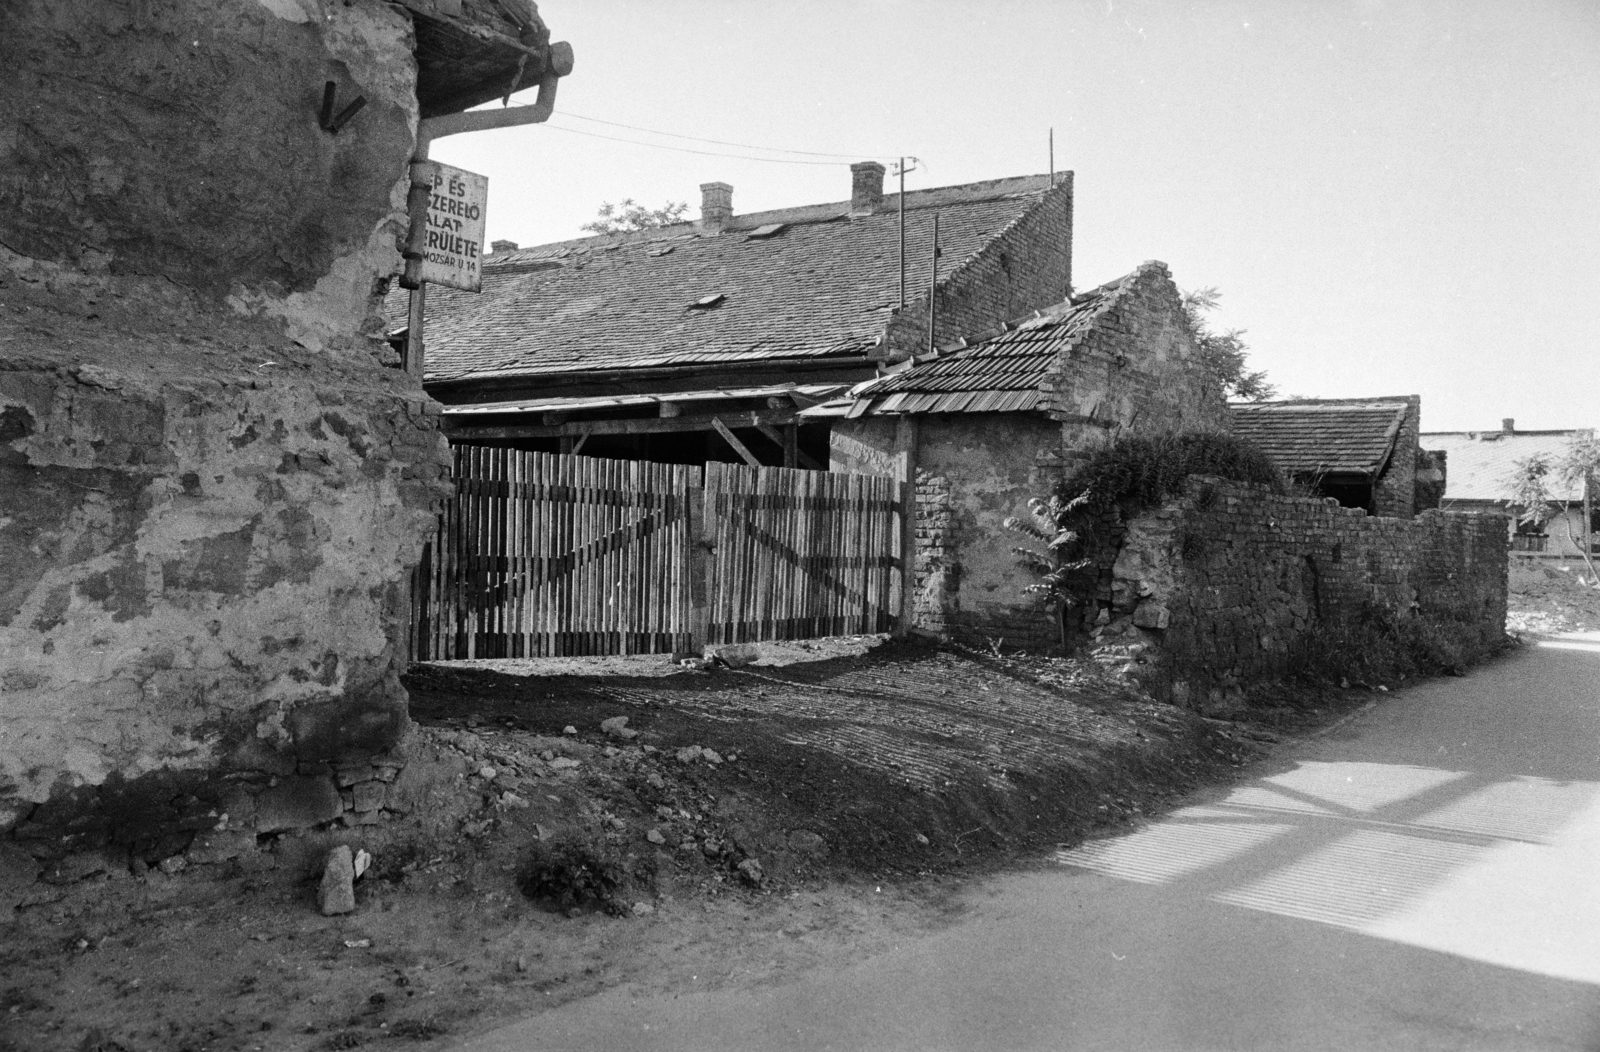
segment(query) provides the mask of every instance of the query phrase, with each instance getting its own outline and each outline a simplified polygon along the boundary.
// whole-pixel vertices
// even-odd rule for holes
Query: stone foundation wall
[[[0,565],[0,834],[40,855],[110,843],[150,862],[173,856],[200,832],[273,830],[374,816],[402,757],[408,724],[400,647],[409,573],[429,532],[449,464],[431,403],[384,343],[380,296],[396,270],[418,106],[411,20],[404,9],[378,0],[162,0],[156,3],[20,0],[0,7]],[[324,82],[334,81],[340,106],[361,94],[367,103],[336,136],[317,125]]]
[[[1214,478],[1190,478],[1183,497],[1125,523],[1106,586],[1094,600],[1093,642],[1123,648],[1132,672],[1170,700],[1208,709],[1237,702],[1245,688],[1292,674],[1298,657],[1324,637],[1363,624],[1425,628],[1467,664],[1494,652],[1503,644],[1507,594],[1507,553],[1505,517],[1428,511],[1413,519],[1377,518],[1328,500],[1276,496],[1259,488]]]

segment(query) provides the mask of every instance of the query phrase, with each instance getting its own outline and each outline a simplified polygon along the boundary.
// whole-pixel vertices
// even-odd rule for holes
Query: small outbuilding
[[[1034,580],[1011,549],[1026,540],[1004,526],[1010,517],[1028,517],[1030,498],[1049,496],[1074,464],[1118,435],[1228,430],[1227,410],[1217,382],[1202,364],[1166,264],[1149,261],[1126,276],[994,330],[975,333],[891,376],[858,386],[851,395],[805,411],[804,419],[831,421],[830,469],[915,479],[917,498],[915,626],[921,629],[976,644],[1002,639],[1007,645],[1041,649],[1059,642],[1059,630],[1024,590]]]
[[[1342,506],[1365,509],[1371,515],[1406,519],[1437,504],[1444,460],[1419,451],[1420,399],[1419,395],[1353,399],[1302,399],[1268,402],[1231,403],[1228,408],[1234,433],[1266,453],[1286,478],[1308,489],[1314,495],[1337,499]]]

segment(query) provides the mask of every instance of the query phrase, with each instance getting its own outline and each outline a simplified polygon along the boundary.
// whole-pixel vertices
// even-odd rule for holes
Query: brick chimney
[[[491,242],[491,254],[500,254],[517,250],[519,246],[517,242],[508,240],[495,240]]]
[[[883,197],[883,181],[886,169],[883,164],[871,161],[851,164],[852,186],[850,216],[863,216],[873,214],[881,204]]]
[[[732,199],[733,186],[722,182],[701,183],[702,200],[700,225],[701,229],[719,233],[733,216]]]
[[[1502,433],[1505,435],[1512,435],[1515,433],[1514,424],[1514,418],[1502,418]]]

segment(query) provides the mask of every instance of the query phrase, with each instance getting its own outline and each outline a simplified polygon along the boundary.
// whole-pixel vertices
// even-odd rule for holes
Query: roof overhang
[[[538,84],[548,71],[563,75],[571,68],[560,69],[563,44],[551,45],[549,30],[538,14],[536,6],[526,0],[398,0],[412,14],[416,40],[415,55],[418,68],[417,90],[420,114],[423,119],[457,113]]]
[[[528,399],[496,403],[445,406],[442,412],[446,435],[458,439],[496,439],[574,437],[585,435],[661,433],[716,429],[717,419],[729,427],[776,427],[798,422],[802,410],[844,391],[844,384],[776,385],[662,393]]]

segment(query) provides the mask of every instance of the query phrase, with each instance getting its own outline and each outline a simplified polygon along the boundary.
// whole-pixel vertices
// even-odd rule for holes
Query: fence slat
[[[463,445],[454,449],[455,497],[445,502],[413,578],[405,647],[416,659],[678,652],[703,642],[724,643],[891,630],[899,624],[911,560],[905,554],[909,487],[893,479],[712,462],[702,467],[621,461]]]

